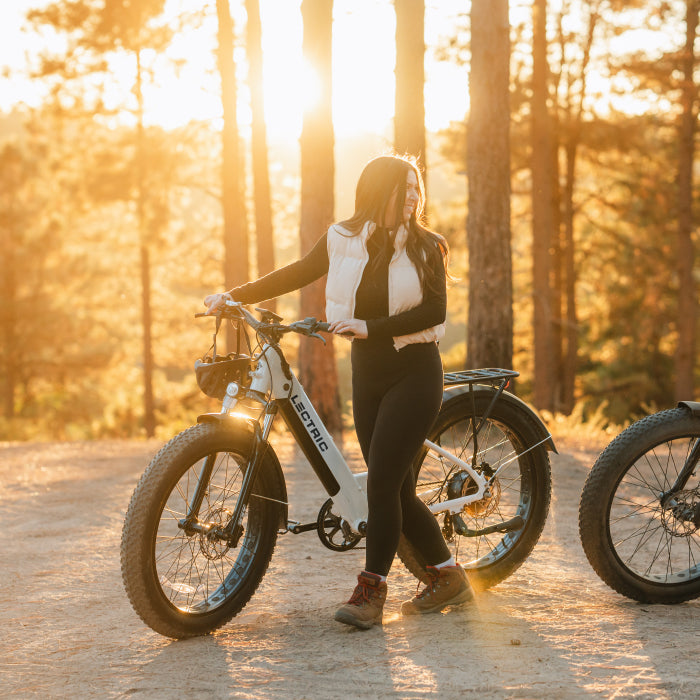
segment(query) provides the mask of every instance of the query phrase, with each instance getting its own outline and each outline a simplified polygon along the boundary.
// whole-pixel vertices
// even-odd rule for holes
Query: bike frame
[[[239,396],[239,388],[235,383],[229,385],[220,413],[244,420],[258,422],[262,416],[262,428],[254,433],[257,441],[267,441],[275,414],[280,412],[290,431],[301,448],[317,476],[333,501],[333,511],[344,519],[356,533],[364,534],[367,518],[367,498],[366,494],[367,472],[353,473],[315,409],[301,384],[279,349],[266,343],[257,357],[250,387],[243,396]],[[466,461],[426,439],[424,445],[440,458],[468,473],[477,489],[475,493],[427,505],[434,514],[447,511],[456,515],[468,504],[482,499],[488,492],[489,480],[472,467],[472,460]],[[494,403],[505,387],[505,379],[500,388],[494,390]],[[258,416],[250,415],[251,400],[257,407]],[[505,465],[518,458],[517,454],[489,478],[494,479]],[[253,453],[259,453],[258,443]],[[481,428],[475,425],[475,434]],[[235,526],[235,516],[231,524]],[[528,449],[534,449],[539,443]]]

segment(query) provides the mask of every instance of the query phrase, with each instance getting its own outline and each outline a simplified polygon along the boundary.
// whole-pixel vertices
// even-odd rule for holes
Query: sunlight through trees
[[[419,156],[430,188],[429,224],[449,238],[455,283],[450,290],[448,332],[440,347],[446,367],[511,365],[521,373],[517,393],[543,410],[622,423],[696,395],[698,378],[696,121],[698,111],[697,0],[509,0],[380,0],[370,3],[341,0],[214,0],[203,4],[188,0],[21,0],[2,9],[0,133],[0,243],[0,439],[59,438],[168,434],[211,406],[198,392],[190,369],[209,341],[210,328],[193,319],[204,295],[268,272],[306,252],[333,221],[351,215],[356,180],[365,161],[392,148]],[[349,375],[346,343],[325,349],[302,340],[296,361],[315,403],[333,430],[349,423]],[[323,316],[322,284],[273,302],[284,317]]]

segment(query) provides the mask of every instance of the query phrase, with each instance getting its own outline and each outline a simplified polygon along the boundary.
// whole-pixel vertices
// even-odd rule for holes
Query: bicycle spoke
[[[188,535],[178,527],[179,521],[186,517],[193,492],[199,482],[204,460],[200,460],[182,475],[178,483],[174,485],[170,499],[163,509],[156,540],[155,565],[162,589],[173,605],[187,611],[210,609],[210,600],[220,601],[217,591],[231,591],[244,572],[238,573],[239,567],[244,567],[256,555],[257,540],[246,526],[247,520],[254,515],[257,506],[249,508],[243,523],[243,534],[235,549],[230,549],[226,542],[209,538],[203,531]],[[198,524],[222,527],[227,524],[239,493],[243,474],[240,464],[232,453],[217,453],[217,457],[204,492],[198,520]]]
[[[655,581],[682,581],[697,565],[696,553],[698,546],[694,525],[682,520],[682,502],[679,506],[674,499],[662,508],[660,496],[668,491],[677,479],[692,449],[695,439],[680,438],[665,441],[651,448],[623,473],[614,496],[609,518],[610,533],[613,537],[613,547],[627,567],[643,578]]]

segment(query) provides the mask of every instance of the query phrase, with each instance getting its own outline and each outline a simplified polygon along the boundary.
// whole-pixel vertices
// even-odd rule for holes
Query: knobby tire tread
[[[622,475],[649,450],[665,441],[689,435],[700,436],[700,418],[693,416],[686,408],[674,408],[648,416],[632,424],[622,432],[600,453],[585,482],[579,505],[579,534],[585,554],[591,566],[604,583],[623,596],[644,603],[656,603],[675,604],[700,596],[700,578],[684,584],[655,584],[637,577],[623,566],[614,553],[608,535],[608,518],[612,497]]]
[[[242,443],[247,439],[218,425],[205,423],[188,428],[173,438],[159,450],[137,483],[125,516],[120,549],[122,578],[127,595],[136,613],[147,626],[164,636],[181,639],[207,634],[223,626],[244,608],[257,589],[269,565],[276,543],[276,524],[272,536],[267,538],[261,559],[255,559],[256,573],[241,594],[237,594],[235,605],[226,604],[205,619],[191,620],[183,613],[177,614],[174,610],[163,613],[163,603],[153,581],[149,579],[150,570],[144,571],[144,565],[149,558],[150,542],[146,541],[155,502],[159,513],[163,501],[158,496],[163,487],[164,480],[168,480],[178,468],[178,460],[201,441],[231,439],[231,448],[244,449]],[[264,473],[265,463],[260,468]]]
[[[526,531],[509,552],[495,563],[483,568],[468,568],[467,572],[471,583],[476,591],[483,591],[500,583],[511,575],[521,566],[537,544],[546,522],[551,499],[551,471],[548,452],[543,443],[524,457],[532,460],[535,481],[535,508],[525,525]],[[533,427],[530,417],[523,415],[517,407],[498,402],[494,407],[492,417],[514,434],[527,446],[540,442],[541,438]],[[430,439],[461,419],[471,416],[472,406],[470,397],[462,397],[462,400],[442,411],[435,423]],[[402,534],[397,554],[408,570],[422,582],[427,583],[426,563],[408,540]],[[481,415],[490,401],[490,397],[477,400],[477,414]],[[421,467],[417,463],[416,470]]]

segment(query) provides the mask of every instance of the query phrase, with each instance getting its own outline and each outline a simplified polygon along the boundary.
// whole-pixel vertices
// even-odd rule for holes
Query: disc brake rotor
[[[485,517],[491,514],[499,505],[501,496],[501,488],[499,478],[490,481],[488,495],[484,495],[481,499],[468,504],[463,507],[463,512],[470,517]],[[477,493],[478,488],[473,478],[465,471],[460,471],[452,476],[449,483],[447,492],[448,498],[453,499],[468,496]],[[485,474],[490,476],[493,472],[487,465],[483,465]]]
[[[472,502],[464,507],[464,512],[471,517],[486,517],[496,510],[500,502],[501,492],[500,480],[497,478],[489,483],[490,494],[477,501]],[[473,485],[472,493],[476,490],[476,486],[471,478],[470,479]]]
[[[214,533],[215,530],[219,529],[228,522],[232,515],[231,511],[221,507],[210,512],[207,516],[206,522],[216,524],[208,533],[199,533],[199,547],[204,557],[210,560],[217,560],[222,558],[229,549],[227,542],[218,538]]]
[[[673,537],[687,537],[698,531],[698,526],[694,521],[694,516],[700,506],[700,495],[697,489],[677,492],[674,496],[675,506],[661,509],[661,519],[663,526],[667,533]]]

